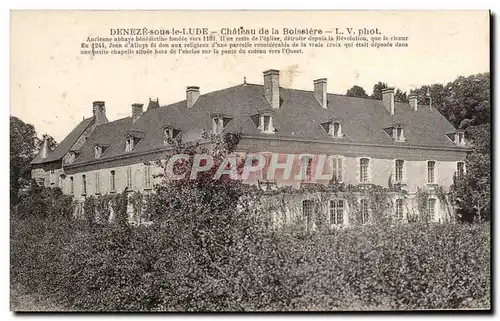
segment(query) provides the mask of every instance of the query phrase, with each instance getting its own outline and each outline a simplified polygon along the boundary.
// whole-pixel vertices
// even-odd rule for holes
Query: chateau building
[[[265,171],[247,180],[251,185],[271,182],[277,186],[290,185],[298,187],[305,182],[319,182],[313,174],[318,155],[327,155],[324,173],[331,178],[319,183],[327,183],[330,179],[348,184],[372,184],[384,186],[397,184],[411,196],[421,189],[431,192],[439,185],[446,190],[453,182],[453,177],[463,175],[465,170],[465,158],[468,151],[464,137],[464,132],[455,128],[431,105],[418,105],[416,95],[409,95],[409,103],[396,102],[393,88],[384,89],[382,100],[358,98],[328,93],[326,78],[314,80],[309,91],[280,87],[278,70],[268,70],[263,73],[263,85],[247,83],[201,95],[199,86],[186,87],[186,100],[161,107],[158,100],[150,100],[145,111],[140,103],[132,104],[130,117],[109,121],[106,116],[105,101],[94,101],[92,107],[93,116],[84,120],[53,150],[49,150],[47,140],[32,162],[32,176],[41,186],[61,188],[65,194],[73,195],[78,200],[84,200],[86,196],[120,192],[125,189],[135,191],[150,191],[159,178],[155,174],[162,173],[162,168],[155,165],[156,161],[164,159],[172,150],[171,139],[209,143],[204,133],[242,132],[243,136],[237,147],[238,153],[273,153],[297,155],[299,166],[290,179],[283,179],[280,173],[271,176]],[[331,224],[344,225],[348,220],[342,218],[347,206],[342,200],[330,200],[326,210]],[[434,220],[442,220],[445,204],[440,204],[439,198],[432,198],[426,203]],[[405,216],[406,200],[395,197],[394,210],[397,216]],[[308,215],[311,210],[307,199],[301,199],[300,207],[303,215]],[[365,201],[360,200],[360,209],[367,208]]]

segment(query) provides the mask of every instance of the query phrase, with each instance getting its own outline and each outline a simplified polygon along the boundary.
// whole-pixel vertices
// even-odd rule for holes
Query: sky
[[[10,79],[11,114],[34,126],[38,134],[48,133],[60,142],[82,119],[92,116],[92,102],[98,100],[106,101],[107,116],[110,121],[131,115],[131,104],[139,102],[147,105],[149,99],[158,97],[162,106],[185,99],[185,87],[191,85],[200,86],[201,94],[243,83],[244,76],[249,83],[263,84],[262,71],[275,68],[281,71],[280,83],[283,87],[312,90],[314,78],[328,78],[328,92],[341,94],[354,85],[362,86],[370,94],[375,83],[382,81],[406,91],[423,85],[453,81],[457,77],[489,71],[489,13],[485,11],[396,11],[377,12],[371,11],[317,11],[259,12],[239,11],[234,12],[126,11],[25,11],[11,13]],[[377,28],[386,36],[409,36],[409,46],[405,48],[334,48],[309,49],[302,55],[268,55],[180,56],[166,55],[152,56],[84,56],[80,54],[80,44],[89,36],[109,36],[109,28],[161,28],[204,27],[214,30],[239,27],[249,28],[322,28],[332,30],[336,28]]]

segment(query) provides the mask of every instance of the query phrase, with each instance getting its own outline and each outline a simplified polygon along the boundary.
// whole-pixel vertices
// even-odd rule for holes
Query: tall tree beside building
[[[441,84],[426,85],[411,91],[418,95],[419,104],[428,105],[430,101],[425,92],[429,91],[433,106],[439,110],[455,127],[465,129],[470,126],[481,125],[481,124],[490,123],[490,73],[482,73],[473,75],[467,77],[461,76],[445,85]]]
[[[472,150],[467,156],[466,163],[466,173],[462,179],[455,178],[452,188],[456,195],[457,203],[462,214],[462,218],[467,221],[478,220],[489,220],[491,208],[491,161],[490,138],[490,123],[469,127],[466,131],[469,141],[471,142]]]
[[[33,125],[25,123],[17,117],[10,116],[10,193],[11,205],[15,205],[17,202],[17,194],[21,185],[30,181],[30,166],[29,164],[35,155],[37,148],[38,139]]]

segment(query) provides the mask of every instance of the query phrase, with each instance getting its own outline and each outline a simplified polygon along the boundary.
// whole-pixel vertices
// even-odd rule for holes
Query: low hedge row
[[[32,219],[12,219],[11,256],[11,283],[20,285],[29,292],[43,295],[70,310],[109,311],[143,311],[166,310],[170,311],[317,310],[488,308],[490,288],[490,231],[488,225],[436,224],[412,224],[396,226],[373,226],[341,230],[329,235],[271,232],[256,228],[238,234],[229,227],[226,233],[211,234],[210,222],[199,225],[185,224],[176,230],[171,224],[159,224],[148,227],[131,227],[121,224],[101,227],[75,224],[72,220]]]

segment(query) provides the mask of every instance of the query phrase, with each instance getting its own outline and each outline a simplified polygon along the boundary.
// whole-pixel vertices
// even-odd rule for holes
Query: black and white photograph
[[[16,312],[372,312],[492,311],[492,206],[490,32],[490,11],[53,11],[15,10],[10,12],[10,310]]]

